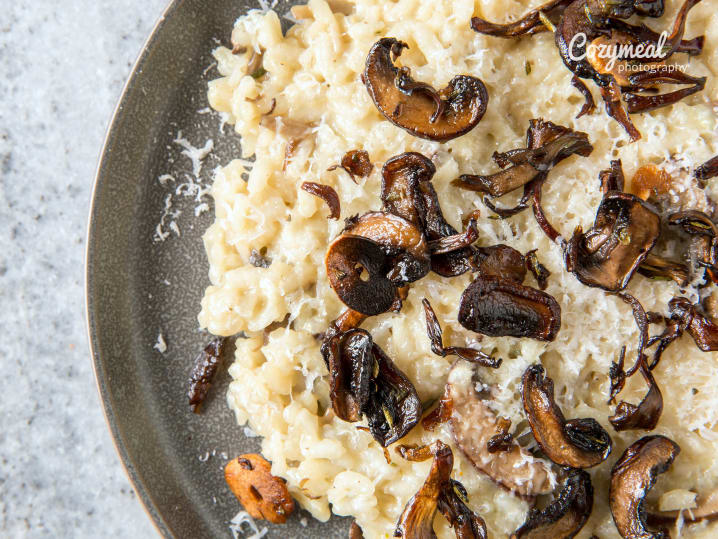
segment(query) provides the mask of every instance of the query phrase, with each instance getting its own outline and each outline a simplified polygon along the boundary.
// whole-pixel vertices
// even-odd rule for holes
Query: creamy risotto
[[[561,305],[562,325],[555,342],[485,337],[482,341],[457,323],[459,297],[471,281],[471,273],[448,280],[432,273],[412,285],[401,312],[371,317],[362,325],[414,384],[424,404],[442,396],[453,359],[432,354],[421,301],[429,298],[444,330],[444,342],[477,347],[505,360],[499,370],[480,368],[481,378],[495,387],[491,408],[512,420],[516,435],[527,428],[520,393],[521,376],[529,365],[540,362],[555,383],[557,402],[567,418],[594,417],[613,437],[613,454],[590,471],[595,491],[594,511],[578,537],[618,538],[608,505],[609,470],[627,446],[645,434],[641,431],[615,432],[607,420],[615,408],[607,404],[610,366],[625,343],[632,357],[639,336],[628,304],[598,289],[586,287],[564,269],[560,248],[544,236],[530,211],[505,220],[493,219],[477,194],[450,185],[458,175],[495,173],[491,153],[521,147],[530,118],[541,118],[587,133],[595,149],[589,158],[572,156],[553,170],[543,192],[544,210],[563,235],[570,235],[576,226],[590,227],[601,199],[597,174],[619,157],[629,179],[642,165],[658,164],[674,176],[673,196],[676,207],[706,207],[706,198],[688,179],[693,168],[718,153],[718,12],[714,2],[704,1],[691,11],[686,36],[706,35],[704,53],[690,60],[690,74],[709,77],[704,91],[670,107],[632,117],[644,138],[632,145],[621,126],[601,111],[575,120],[584,98],[570,85],[571,74],[562,64],[549,32],[514,41],[479,35],[469,27],[472,15],[499,22],[539,5],[540,1],[450,0],[355,0],[351,2],[312,0],[295,14],[301,19],[283,36],[280,13],[255,10],[237,20],[231,39],[236,51],[221,47],[214,52],[221,77],[209,84],[209,101],[215,110],[227,114],[241,140],[241,154],[217,172],[213,188],[216,219],[205,235],[211,282],[202,302],[200,324],[216,335],[240,335],[228,398],[240,425],[247,424],[263,437],[262,452],[301,506],[323,521],[333,513],[354,516],[368,538],[391,537],[404,506],[425,481],[432,462],[408,462],[391,450],[391,463],[371,434],[335,417],[330,403],[327,371],[317,337],[345,308],[328,284],[324,261],[328,244],[343,230],[343,218],[380,208],[381,165],[391,157],[406,151],[421,152],[437,165],[433,180],[447,220],[460,231],[463,216],[480,209],[478,245],[507,244],[524,253],[534,248],[551,274],[547,290]],[[682,452],[652,490],[652,504],[665,510],[694,508],[696,494],[705,495],[718,486],[718,353],[701,353],[687,334],[669,349],[654,373],[666,401],[656,432],[679,443]],[[469,133],[445,144],[418,139],[383,119],[360,80],[368,51],[379,38],[389,36],[409,44],[400,59],[416,79],[441,89],[455,74],[469,74],[484,80],[491,100],[483,120]],[[524,522],[530,505],[481,475],[455,447],[454,476],[467,488],[470,508],[486,520],[490,537],[506,537]],[[676,284],[634,276],[627,289],[647,310],[665,312],[668,301],[680,292]],[[351,149],[366,149],[375,168],[356,184],[343,169],[327,170]],[[341,200],[342,220],[328,220],[327,204],[299,188],[305,180],[333,186]],[[431,434],[417,425],[401,443],[427,444],[438,438],[450,445],[454,443],[446,425]],[[718,527],[702,524],[672,529],[686,537],[716,537]],[[637,404],[646,392],[639,376],[630,379],[620,398]],[[444,518],[437,515],[434,528],[440,538],[454,537]],[[660,23],[665,28],[673,19],[680,2],[671,0]],[[510,194],[500,202],[509,205],[518,198]]]

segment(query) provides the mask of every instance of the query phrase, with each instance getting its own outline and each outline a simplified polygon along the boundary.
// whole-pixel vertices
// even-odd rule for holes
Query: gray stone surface
[[[83,280],[85,231],[94,172],[104,133],[131,66],[149,32],[166,4],[166,0],[18,0],[2,0],[0,12],[0,232],[0,367],[0,537],[84,537],[158,537],[136,498],[122,468],[105,425],[94,382],[85,331]]]

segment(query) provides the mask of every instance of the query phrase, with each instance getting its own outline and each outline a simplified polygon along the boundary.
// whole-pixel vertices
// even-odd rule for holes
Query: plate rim
[[[96,307],[92,301],[90,292],[93,285],[94,238],[96,234],[98,196],[99,188],[104,179],[105,164],[112,150],[113,142],[118,133],[118,120],[122,113],[129,95],[133,89],[137,78],[143,72],[143,67],[159,34],[169,18],[185,0],[168,0],[167,4],[155,21],[132,66],[111,114],[98,157],[93,180],[85,237],[84,270],[85,319],[91,363],[95,382],[105,423],[115,450],[127,478],[142,508],[156,531],[163,537],[170,538],[174,537],[169,526],[150,497],[144,480],[136,469],[121,432],[111,402],[108,378],[105,373],[99,345],[97,341]]]

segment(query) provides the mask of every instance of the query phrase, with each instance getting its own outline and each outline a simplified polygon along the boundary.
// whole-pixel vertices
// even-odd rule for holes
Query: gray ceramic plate
[[[212,221],[211,211],[195,217],[196,200],[175,192],[193,166],[174,142],[179,133],[197,147],[211,137],[215,150],[205,159],[200,177],[205,186],[210,184],[212,169],[238,155],[239,140],[229,127],[221,131],[219,117],[206,111],[206,82],[217,75],[212,65],[211,51],[220,42],[227,43],[234,20],[249,8],[259,7],[250,0],[177,0],[171,4],[148,41],[131,76],[111,126],[98,170],[89,229],[87,260],[87,305],[90,338],[100,394],[117,449],[140,498],[163,536],[183,538],[232,537],[227,523],[241,508],[222,480],[226,458],[259,448],[258,440],[245,437],[224,401],[229,376],[222,372],[201,415],[192,415],[186,403],[186,383],[193,359],[209,337],[199,331],[196,317],[204,287],[208,284],[207,265],[200,236]],[[324,538],[346,537],[349,524],[345,518],[321,524],[300,510],[285,527],[270,527],[268,538]],[[154,238],[169,195],[172,201],[171,211],[179,214],[165,219],[165,228],[171,236],[159,243]],[[168,347],[164,354],[152,348],[161,332]],[[157,181],[164,174],[171,174],[178,183]],[[275,9],[286,14],[289,4],[280,1]],[[175,219],[180,237],[168,227]]]

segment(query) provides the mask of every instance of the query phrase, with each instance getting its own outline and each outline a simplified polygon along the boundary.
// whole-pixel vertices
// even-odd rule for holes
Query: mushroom
[[[271,464],[259,454],[245,454],[229,462],[225,468],[225,479],[229,487],[252,518],[259,519],[265,519],[274,524],[284,524],[295,509],[295,504],[283,479],[271,475]]]
[[[605,194],[599,207],[593,227],[584,234],[579,226],[567,247],[567,266],[583,284],[614,292],[623,290],[656,243],[660,232],[660,218],[649,206],[636,196],[618,191],[610,191]]]
[[[361,150],[350,150],[344,154],[339,165],[334,165],[329,167],[328,171],[332,171],[341,168],[347,172],[354,183],[357,183],[356,177],[364,178],[369,176],[369,175],[373,169],[373,165],[370,160],[368,152]]]
[[[509,246],[500,244],[493,246],[477,248],[476,264],[479,275],[483,277],[488,276],[500,277],[520,285],[524,281],[527,271],[528,266],[524,256],[517,250]]]
[[[450,477],[454,460],[451,448],[438,439],[432,445],[399,453],[409,460],[418,461],[425,460],[433,456],[433,461],[428,477],[418,492],[410,499],[400,517],[394,535],[406,539],[435,539],[436,535],[433,529],[434,517],[438,509],[447,519],[455,532],[457,539],[486,539],[487,533],[484,521],[470,510],[466,504],[468,500],[466,491],[462,484]]]
[[[705,272],[712,282],[718,284],[718,229],[709,216],[702,212],[695,210],[689,210],[672,214],[668,221],[669,225],[679,226],[688,234],[694,237],[694,250],[698,259],[698,264],[705,268]]]
[[[588,468],[598,465],[609,456],[612,446],[611,438],[594,418],[575,419],[567,421],[554,399],[554,386],[551,378],[544,376],[545,370],[540,364],[529,366],[522,378],[522,399],[525,412],[535,439],[545,454],[557,465],[574,468]]]
[[[378,345],[374,344],[372,351],[376,362],[375,373],[370,382],[370,393],[364,412],[367,418],[369,428],[374,438],[384,447],[404,437],[421,419],[422,411],[422,405],[414,386],[402,371],[398,369],[393,362]]]
[[[330,245],[325,261],[327,275],[331,286],[343,303],[353,310],[368,316],[373,316],[385,312],[391,308],[397,297],[397,286],[387,277],[392,268],[390,261],[378,243],[363,237],[343,234]]]
[[[398,215],[421,229],[428,239],[431,252],[431,269],[443,277],[454,277],[474,269],[473,260],[476,251],[469,246],[479,237],[474,224],[470,221],[464,234],[459,234],[445,219],[438,200],[438,196],[431,182],[436,169],[431,160],[419,153],[409,152],[395,156],[386,162],[382,171],[382,190],[381,197],[385,211]]]
[[[649,388],[648,392],[642,400],[637,406],[624,401],[621,401],[617,406],[614,415],[608,419],[616,431],[632,430],[634,429],[653,430],[656,426],[660,418],[663,407],[663,399],[662,394],[650,370],[645,364],[645,355],[639,369]]]
[[[393,214],[382,212],[370,212],[362,216],[349,219],[343,233],[330,245],[325,260],[327,274],[330,284],[339,297],[349,308],[369,316],[380,314],[395,306],[400,298],[398,289],[408,283],[420,279],[430,271],[430,262],[428,245],[421,231],[409,222]]]
[[[683,263],[665,259],[656,255],[649,253],[638,268],[638,273],[646,277],[654,279],[664,279],[674,281],[679,287],[683,287],[687,286],[689,279],[689,268]]]
[[[527,269],[532,273],[538,284],[541,291],[545,290],[548,285],[548,279],[552,273],[540,262],[536,254],[537,250],[535,249],[528,252],[525,257]]]
[[[199,414],[201,406],[208,394],[215,376],[220,366],[228,338],[224,337],[214,337],[207,345],[197,357],[195,360],[195,364],[190,375],[188,397],[191,410]]]
[[[455,183],[462,188],[486,193],[493,197],[499,197],[527,184],[537,178],[539,174],[548,172],[560,162],[574,154],[585,156],[592,154],[593,148],[589,142],[587,134],[580,132],[539,119],[530,120],[530,124],[527,134],[527,147],[493,155],[494,160],[503,170],[489,176],[471,175],[462,175]]]
[[[408,67],[397,68],[393,63],[409,45],[393,38],[382,38],[373,45],[368,55],[362,78],[370,96],[381,113],[390,121],[399,127],[418,137],[441,142],[450,140],[466,133],[475,127],[483,117],[488,105],[488,94],[485,86],[481,80],[472,76],[460,75],[453,78],[446,87],[438,91],[427,84],[415,81],[411,76]]]
[[[330,395],[333,409],[340,419],[351,422],[359,421],[362,415],[367,418],[369,432],[384,447],[405,436],[421,418],[422,406],[415,388],[405,375],[372,339],[369,333],[364,330],[354,328],[341,332],[331,326],[320,349],[330,374]]]
[[[543,510],[531,509],[526,521],[511,535],[511,539],[571,539],[581,530],[589,518],[593,505],[593,490],[590,475],[583,470],[573,469],[568,472],[565,483],[555,500]]]
[[[465,362],[457,362],[450,372],[447,384],[445,399],[450,402],[450,417],[449,422],[454,441],[477,470],[485,474],[496,483],[522,497],[529,497],[552,492],[556,481],[556,476],[548,462],[534,457],[514,441],[508,450],[491,453],[488,447],[488,442],[496,432],[499,419],[489,406],[490,390],[485,388],[477,392],[477,387],[483,387],[474,366]]]
[[[378,243],[393,260],[392,274],[388,277],[399,286],[421,279],[429,272],[430,264],[428,245],[420,229],[404,219],[391,213],[383,212],[370,212],[358,217],[347,219],[347,225],[343,233],[368,238]]]
[[[658,475],[666,471],[680,451],[680,447],[675,442],[661,435],[655,435],[642,438],[627,448],[612,470],[609,497],[610,508],[618,531],[624,539],[666,539],[670,537],[666,529],[648,530],[645,518],[644,500],[648,492],[654,485]]]
[[[331,186],[310,182],[304,182],[301,186],[302,190],[320,198],[326,203],[330,210],[330,214],[329,218],[335,220],[339,219],[341,211],[340,200],[335,190]]]
[[[694,177],[700,182],[704,182],[718,175],[718,155],[695,169],[694,173]]]
[[[496,337],[502,336],[527,337],[543,341],[553,341],[560,328],[561,322],[561,308],[554,298],[544,292],[495,276],[482,276],[473,281],[461,296],[458,318],[461,325],[470,330],[486,335]]]
[[[700,350],[704,352],[714,351],[718,351],[718,327],[712,319],[701,313],[699,305],[693,305],[687,298],[677,297],[671,300],[668,305],[671,319],[679,324],[679,328],[689,333]]]
[[[455,355],[465,360],[483,365],[492,368],[499,368],[502,362],[501,358],[495,359],[479,350],[463,347],[456,347],[452,346],[448,347],[443,347],[443,333],[440,324],[436,315],[428,300],[424,297],[422,304],[424,308],[427,328],[427,333],[430,339],[432,352],[438,356],[445,357],[448,355]]]
[[[369,398],[369,384],[374,366],[374,357],[372,352],[373,342],[368,332],[360,329],[353,329],[334,336],[326,341],[326,356],[330,378],[330,397],[334,411],[339,418],[345,421],[352,422],[359,421]]]

